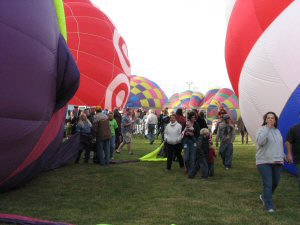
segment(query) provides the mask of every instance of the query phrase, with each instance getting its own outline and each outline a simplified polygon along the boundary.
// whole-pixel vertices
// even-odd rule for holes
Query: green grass
[[[206,181],[200,180],[200,174],[194,179],[189,179],[183,175],[183,170],[179,168],[178,163],[174,161],[171,172],[165,171],[166,162],[143,162],[113,165],[102,167],[92,164],[72,164],[50,172],[44,173],[23,187],[12,191],[0,194],[0,212],[23,215],[53,221],[61,221],[81,225],[93,225],[103,223],[118,225],[164,225],[175,224],[179,225],[220,224],[276,224],[281,225],[286,224],[293,225],[300,224],[300,200],[295,177],[284,172],[279,186],[274,196],[274,200],[277,207],[276,213],[270,214],[264,211],[258,197],[262,189],[262,183],[255,166],[255,147],[252,143],[248,145],[242,145],[238,139],[234,147],[234,159],[233,168],[227,172],[221,165],[220,157],[216,161],[216,176]],[[121,155],[116,155],[115,159],[136,159],[155,149],[158,143],[151,146],[146,139],[136,138],[133,144],[134,155],[128,155],[125,147]]]

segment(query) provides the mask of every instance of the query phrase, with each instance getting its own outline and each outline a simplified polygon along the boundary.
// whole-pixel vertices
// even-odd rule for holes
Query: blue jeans
[[[225,144],[221,144],[220,148],[220,152],[223,163],[223,165],[227,168],[231,168],[232,164],[233,154],[233,145],[232,143],[229,143]]]
[[[189,178],[194,178],[200,168],[201,170],[201,174],[202,178],[207,179],[208,177],[208,170],[207,157],[204,153],[203,155],[199,154],[200,149],[197,149],[197,147],[193,148],[192,147],[192,152],[190,160],[189,171],[188,169]]]
[[[184,156],[184,161],[186,169],[189,170],[190,166],[192,166],[194,163],[195,157],[193,157],[193,154],[195,154],[196,148],[196,139],[194,138],[192,139],[186,138],[183,140]]]
[[[262,176],[263,184],[263,193],[262,197],[264,201],[266,209],[268,210],[270,209],[274,209],[273,201],[272,200],[272,196],[275,190],[279,183],[282,169],[282,165],[280,164],[259,164],[261,165],[257,165],[258,170],[261,176]]]
[[[98,158],[100,165],[108,165],[110,161],[110,139],[106,139],[108,140],[97,141],[97,152]],[[103,151],[104,153],[105,156],[103,156]]]
[[[112,136],[110,140],[110,158],[113,158],[115,149],[115,140],[116,136]]]
[[[154,141],[154,135],[155,129],[155,125],[151,124],[149,124],[148,127],[148,137],[150,141],[150,143],[153,143]]]

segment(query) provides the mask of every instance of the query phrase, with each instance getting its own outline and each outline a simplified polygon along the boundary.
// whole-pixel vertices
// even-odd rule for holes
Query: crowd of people
[[[84,157],[84,162],[89,162],[91,151],[94,151],[94,162],[104,165],[108,165],[114,158],[114,154],[119,154],[123,151],[123,147],[127,145],[128,154],[134,154],[131,147],[132,139],[132,135],[140,133],[149,139],[149,144],[152,145],[155,140],[155,136],[161,136],[161,142],[165,144],[159,155],[167,158],[167,170],[171,170],[172,162],[178,160],[180,167],[184,168],[184,173],[190,178],[194,178],[197,172],[201,169],[201,176],[205,179],[214,175],[214,159],[216,155],[212,140],[212,135],[207,126],[204,113],[196,110],[185,112],[180,108],[175,112],[171,112],[166,108],[158,115],[151,109],[146,112],[143,108],[135,111],[129,108],[125,109],[122,116],[117,108],[112,112],[103,109],[99,106],[93,108],[89,108],[76,112],[80,116],[77,118],[74,111],[70,111],[70,115],[66,121],[66,136],[76,133],[80,133],[80,150],[75,162],[79,163],[83,151],[85,152]],[[224,166],[228,169],[231,167],[232,155],[233,150],[232,143],[234,141],[235,133],[234,127],[229,123],[229,117],[222,108],[219,114],[220,120],[219,131],[217,134],[217,146],[219,138],[221,143],[221,155]],[[231,135],[229,140],[227,135]]]
[[[124,110],[123,115],[116,108],[112,113],[107,110],[102,110],[100,106],[97,107],[88,109],[78,112],[79,118],[75,117],[75,112],[71,111],[69,117],[66,121],[66,136],[76,133],[80,133],[80,143],[81,147],[75,162],[79,162],[82,152],[85,151],[84,160],[87,163],[90,157],[90,152],[94,150],[94,162],[104,165],[108,165],[113,158],[115,153],[119,154],[123,151],[123,147],[127,145],[128,154],[133,154],[131,143],[133,134],[141,134],[149,139],[149,144],[152,145],[155,140],[155,135],[161,136],[161,143],[163,147],[159,155],[167,158],[166,171],[171,171],[173,161],[178,161],[180,167],[189,178],[194,178],[200,169],[202,179],[207,179],[215,174],[214,165],[214,160],[217,156],[215,147],[219,149],[219,154],[222,160],[223,165],[226,170],[232,169],[233,153],[233,144],[236,134],[235,126],[225,109],[221,108],[218,115],[219,119],[215,129],[216,136],[214,145],[211,131],[206,124],[205,115],[202,111],[198,112],[196,109],[186,112],[180,108],[170,114],[167,108],[161,111],[160,115],[157,115],[155,111],[151,110],[147,112],[143,109],[133,110],[128,108]],[[274,212],[275,208],[272,197],[279,183],[282,169],[284,162],[295,163],[298,169],[298,175],[300,170],[299,164],[300,160],[300,124],[296,125],[290,129],[286,138],[287,156],[284,152],[284,147],[283,138],[278,127],[278,116],[273,112],[269,112],[264,115],[262,126],[258,131],[256,137],[257,150],[256,157],[256,165],[263,182],[263,192],[259,197],[268,212]],[[298,179],[300,192],[300,174]]]

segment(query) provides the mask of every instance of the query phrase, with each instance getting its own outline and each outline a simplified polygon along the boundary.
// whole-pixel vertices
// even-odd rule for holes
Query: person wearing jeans
[[[259,195],[259,198],[262,202],[268,212],[273,213],[275,209],[272,197],[276,189],[279,184],[281,173],[285,155],[284,154],[283,145],[283,141],[282,136],[278,128],[278,119],[277,115],[273,112],[269,112],[264,115],[263,120],[263,124],[259,129],[256,136],[256,142],[258,146],[256,156],[256,164],[259,172],[262,178],[263,184],[263,191],[262,195]]]
[[[110,140],[112,135],[111,132],[108,118],[103,112],[102,114],[102,110],[100,106],[96,106],[96,112],[97,112],[94,118],[93,125],[93,129],[95,133],[96,136],[97,154],[100,165],[109,165],[110,159]]]
[[[157,116],[154,113],[150,108],[149,113],[149,114],[147,118],[148,130],[148,137],[150,141],[150,144],[153,144],[154,140],[154,138],[155,128],[158,122]]]
[[[233,151],[233,143],[235,139],[235,131],[234,126],[230,124],[230,116],[226,114],[222,116],[224,121],[219,126],[217,133],[216,140],[216,147],[218,147],[218,143],[219,139],[221,143],[220,149],[219,151],[225,168],[228,169],[232,167]]]

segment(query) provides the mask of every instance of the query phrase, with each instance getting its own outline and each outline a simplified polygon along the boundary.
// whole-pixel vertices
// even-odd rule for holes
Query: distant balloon
[[[173,109],[182,108],[190,109],[194,108],[198,108],[202,105],[203,101],[203,94],[199,92],[194,92],[190,90],[186,90],[186,91],[180,93],[176,93],[172,95],[169,99],[168,103],[165,105],[168,106],[168,107]]]
[[[202,93],[198,92],[193,92],[189,102],[189,107],[193,109],[194,108],[202,107],[201,106],[203,102],[204,96]]]
[[[226,42],[226,62],[228,71],[232,85],[235,91],[239,96],[240,108],[244,122],[250,135],[254,140],[256,133],[261,125],[263,115],[269,111],[274,111],[279,117],[279,128],[284,138],[286,137],[289,127],[299,122],[300,96],[300,65],[299,61],[300,55],[300,47],[299,43],[300,37],[300,1],[290,0],[273,1],[271,0],[237,0],[231,15],[228,28]],[[286,165],[289,171],[296,173],[295,167],[291,165]]]
[[[48,0],[38,1],[28,0],[26,1],[0,1],[0,13],[1,17],[0,30],[0,85],[0,128],[1,132],[0,139],[0,191],[7,190],[26,182],[39,172],[44,171],[55,156],[60,154],[59,148],[62,143],[67,102],[73,97],[79,85],[79,73],[74,59],[60,31],[54,2]]]
[[[230,116],[232,121],[236,121],[239,119],[240,115],[239,106],[237,97],[233,91],[227,88],[224,88],[220,89],[213,89],[208,91],[206,97],[205,95],[206,102],[203,103],[202,108],[202,109],[206,109],[207,113],[207,120],[211,123],[213,119],[218,119],[218,115],[219,109],[222,105],[226,111]]]
[[[185,108],[189,108],[189,103],[193,93],[191,90],[186,90],[188,91],[185,91],[181,93],[179,93],[179,99],[181,103],[181,107]]]
[[[101,11],[97,8],[88,0],[83,1],[75,0],[65,0],[64,3],[65,8],[68,38],[68,44],[71,49],[79,67],[81,74],[81,82],[80,87],[74,98],[69,103],[73,105],[84,105],[91,106],[100,105],[104,108],[112,109],[115,107],[124,107],[127,101],[130,92],[129,77],[131,73],[126,44],[109,18]]]
[[[138,76],[131,76],[130,82],[131,90],[129,99],[126,106],[128,107],[139,108],[143,107],[146,108],[151,108],[162,109],[167,101],[168,101],[167,97],[162,89],[154,82],[144,77]]]
[[[168,101],[165,105],[165,107],[167,107],[171,109],[175,109],[176,108],[180,105],[181,101],[179,99],[179,95],[180,94],[176,93],[174,94],[170,97]]]

